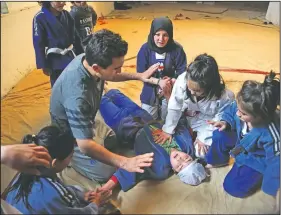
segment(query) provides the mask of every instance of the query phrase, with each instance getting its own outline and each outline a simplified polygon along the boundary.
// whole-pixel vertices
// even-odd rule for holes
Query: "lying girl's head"
[[[47,171],[46,170],[46,174],[53,174],[61,171],[66,168],[70,161],[72,156],[75,142],[75,138],[73,137],[71,133],[62,133],[58,127],[52,126],[47,126],[40,130],[37,135],[31,135],[29,134],[24,136],[23,140],[23,144],[34,143],[39,146],[45,147],[48,151],[53,160],[51,164],[51,169]],[[16,182],[13,184],[9,190],[9,192],[18,189],[17,196],[16,194],[15,201],[18,202],[22,198],[24,203],[28,209],[32,209],[28,201],[28,196],[31,191],[33,183],[39,180],[39,176],[27,174],[25,173],[21,173],[18,178]]]
[[[203,166],[195,160],[193,160],[191,156],[186,153],[173,149],[171,152],[170,156],[170,160],[172,168],[178,175],[181,181],[187,184],[192,185],[198,185],[205,179],[207,175],[205,170]]]
[[[252,80],[245,81],[241,89],[237,95],[237,104],[238,108],[237,115],[242,121],[249,122],[253,125],[258,125],[263,123],[267,123],[273,120],[275,115],[276,110],[280,100],[280,83],[279,79],[276,79],[276,74],[271,71],[269,75],[266,76],[263,83],[260,83],[256,81],[250,81]]]
[[[187,86],[189,91],[188,93],[194,96],[204,98],[208,100],[214,97],[220,98],[222,94],[225,89],[225,84],[221,76],[220,77],[218,66],[216,60],[211,56],[206,54],[202,54],[197,56],[193,62],[188,66],[187,71]]]

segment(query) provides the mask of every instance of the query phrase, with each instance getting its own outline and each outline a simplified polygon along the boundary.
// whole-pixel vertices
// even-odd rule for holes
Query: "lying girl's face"
[[[65,2],[61,1],[52,1],[51,3],[51,7],[57,11],[60,12],[62,12],[64,7],[66,4]]]
[[[200,87],[198,83],[189,79],[187,81],[187,87],[190,91],[193,96],[199,97],[203,97],[204,93],[204,89]]]
[[[154,36],[154,42],[157,47],[162,48],[166,46],[169,40],[169,36],[167,32],[164,30],[160,30],[156,32]]]
[[[170,155],[170,159],[171,165],[173,169],[175,172],[179,172],[184,168],[190,164],[193,160],[192,157],[188,155],[189,154],[177,150],[173,150]]]

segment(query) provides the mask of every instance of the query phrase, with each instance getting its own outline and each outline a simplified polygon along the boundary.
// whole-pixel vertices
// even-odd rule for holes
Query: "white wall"
[[[267,20],[272,22],[273,24],[281,26],[280,25],[280,2],[270,2],[268,8],[266,15],[266,18]]]
[[[11,88],[17,84],[19,80],[26,76],[26,75],[36,67],[35,63],[35,59],[32,41],[32,20],[34,16],[40,9],[40,7],[37,2],[7,2],[9,13],[1,15],[1,98],[7,94]],[[99,17],[101,14],[106,15],[110,13],[110,12],[114,10],[114,6],[113,2],[88,2],[96,11]],[[69,10],[71,3],[67,2],[66,9]]]

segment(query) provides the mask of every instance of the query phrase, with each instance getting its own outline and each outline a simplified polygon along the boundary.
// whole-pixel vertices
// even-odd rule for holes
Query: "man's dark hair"
[[[105,69],[106,68],[112,64],[112,59],[116,57],[122,57],[126,55],[127,53],[128,47],[128,43],[124,40],[122,39],[120,35],[106,29],[104,29],[94,33],[86,46],[85,55],[86,60],[91,67],[94,63],[100,66]]]

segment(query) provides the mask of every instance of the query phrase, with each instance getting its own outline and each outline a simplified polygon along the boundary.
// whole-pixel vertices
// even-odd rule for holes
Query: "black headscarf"
[[[152,50],[160,54],[171,51],[174,48],[175,44],[174,40],[173,39],[173,25],[170,19],[166,17],[162,17],[158,18],[155,18],[152,22],[150,32],[148,36],[148,47]],[[168,43],[167,43],[165,47],[161,48],[157,47],[157,46],[154,41],[154,35],[157,34],[155,33],[161,29],[161,30],[165,30],[168,33],[169,37]]]

